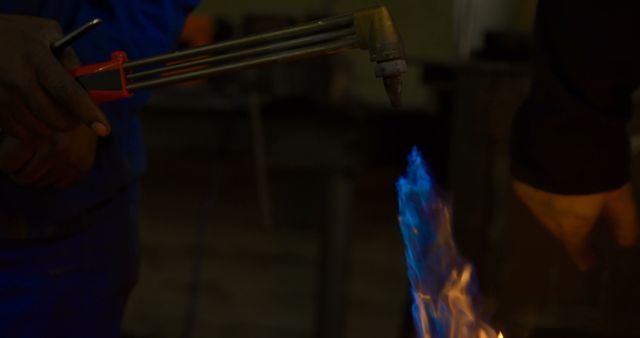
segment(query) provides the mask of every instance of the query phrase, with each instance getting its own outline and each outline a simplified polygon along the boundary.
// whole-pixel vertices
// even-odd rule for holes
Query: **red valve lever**
[[[77,80],[88,92],[93,101],[98,104],[124,99],[132,96],[134,94],[127,89],[127,85],[126,74],[124,68],[124,63],[128,61],[127,54],[122,51],[117,51],[112,53],[110,61],[84,66],[71,70],[72,75],[76,77]]]

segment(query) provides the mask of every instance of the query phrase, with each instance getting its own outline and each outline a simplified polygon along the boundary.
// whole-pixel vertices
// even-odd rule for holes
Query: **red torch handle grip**
[[[132,96],[134,94],[127,89],[127,83],[126,74],[123,65],[128,60],[125,52],[120,51],[112,52],[111,60],[105,62],[84,66],[71,70],[72,74],[77,80],[88,92],[93,101],[99,104],[124,99]]]

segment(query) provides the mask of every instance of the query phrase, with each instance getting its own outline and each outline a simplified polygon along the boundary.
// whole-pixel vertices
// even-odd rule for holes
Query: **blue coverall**
[[[148,95],[138,92],[133,99],[102,105],[112,125],[112,135],[99,141],[95,167],[88,178],[78,185],[62,191],[40,190],[18,186],[5,176],[0,174],[0,337],[7,338],[76,338],[118,337],[125,303],[136,281],[138,258],[137,226],[138,180],[146,168],[138,114]],[[131,60],[169,51],[173,48],[182,28],[186,16],[198,0],[0,0],[0,13],[16,14],[50,18],[59,22],[65,33],[95,18],[101,18],[104,23],[72,46],[84,65],[108,60],[112,51],[126,50]]]

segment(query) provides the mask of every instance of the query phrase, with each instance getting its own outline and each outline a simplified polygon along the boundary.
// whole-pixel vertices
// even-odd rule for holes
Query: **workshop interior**
[[[536,13],[536,0],[294,0],[228,1],[202,0],[186,21],[176,51],[134,61],[121,50],[103,64],[77,68],[73,73],[97,102],[110,102],[148,91],[152,95],[142,114],[148,165],[142,184],[140,219],[140,273],[125,314],[122,330],[123,338],[217,337],[230,338],[472,338],[639,337],[640,274],[638,256],[623,252],[608,239],[604,224],[595,230],[604,233],[597,245],[602,265],[586,273],[578,271],[554,237],[545,230],[513,193],[509,168],[511,119],[529,92],[534,21]],[[414,213],[425,218],[417,223],[445,228],[435,230],[446,243],[414,238]],[[451,284],[447,294],[424,293],[437,272]],[[435,254],[440,260],[436,271],[419,269]],[[420,306],[433,298],[440,298],[437,309]],[[429,212],[412,202],[430,200]]]

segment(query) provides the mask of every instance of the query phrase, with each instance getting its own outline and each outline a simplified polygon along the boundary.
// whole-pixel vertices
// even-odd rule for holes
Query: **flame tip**
[[[474,277],[473,266],[459,256],[451,235],[450,204],[441,200],[429,169],[418,147],[414,146],[408,157],[408,166],[406,174],[398,179],[396,186],[398,194],[399,212],[398,220],[405,245],[405,253],[413,295],[413,314],[419,338],[504,338],[502,333],[498,333],[477,317],[473,296],[477,290]]]

